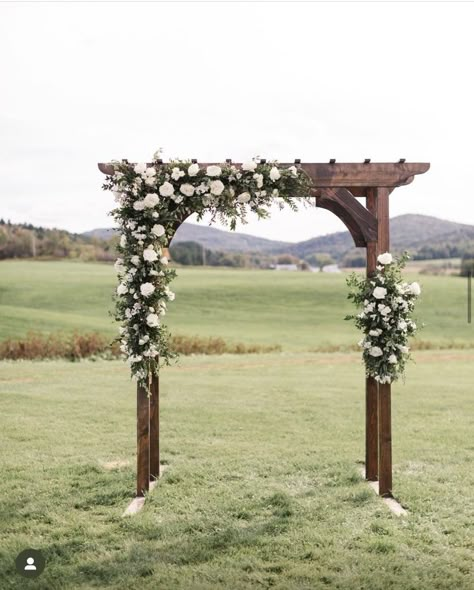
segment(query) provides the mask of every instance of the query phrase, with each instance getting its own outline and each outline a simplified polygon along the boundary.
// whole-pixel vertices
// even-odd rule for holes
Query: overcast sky
[[[106,211],[113,207],[112,197],[100,190],[103,179],[95,162],[126,158],[131,161],[146,161],[159,146],[164,148],[166,157],[195,157],[202,161],[241,160],[257,155],[271,159],[325,162],[334,157],[339,161],[398,161],[431,161],[431,170],[408,186],[397,189],[391,197],[391,214],[420,213],[474,224],[473,148],[474,127],[473,38],[474,5],[469,3],[203,3],[0,3],[0,216],[16,222],[24,221],[78,231],[112,225]],[[270,221],[250,221],[244,232],[293,242],[344,228],[330,212],[310,208],[299,213],[276,211]]]

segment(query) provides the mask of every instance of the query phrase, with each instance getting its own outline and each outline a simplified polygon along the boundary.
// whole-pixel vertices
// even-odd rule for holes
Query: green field
[[[169,309],[169,326],[179,334],[223,337],[236,342],[283,345],[282,353],[182,357],[178,364],[164,369],[161,377],[162,461],[168,468],[138,516],[121,518],[135,488],[135,396],[126,365],[119,361],[90,361],[0,362],[0,589],[57,590],[108,588],[123,590],[292,589],[387,590],[473,590],[474,458],[472,404],[473,331],[465,319],[465,281],[456,277],[418,277],[424,289],[418,315],[427,325],[421,338],[446,347],[456,341],[467,350],[420,350],[408,369],[406,382],[393,387],[393,436],[394,494],[408,511],[407,517],[397,518],[363,481],[360,472],[364,456],[364,371],[358,353],[314,353],[309,350],[326,344],[345,345],[358,341],[358,334],[342,317],[352,310],[346,298],[345,276],[263,271],[181,268],[174,289],[178,296]],[[25,335],[29,331],[99,331],[112,336],[117,330],[107,315],[115,280],[111,266],[65,262],[12,262],[0,262],[0,338]],[[37,580],[24,580],[14,570],[14,557],[27,546],[42,550],[47,560],[46,570]]]
[[[324,588],[386,590],[472,589],[474,453],[472,438],[472,351],[420,351],[406,384],[393,387],[394,493],[409,512],[406,517],[396,518],[362,480],[359,471],[363,456],[363,371],[356,354],[282,354],[184,358],[178,366],[165,369],[162,378],[162,458],[169,467],[139,515],[123,519],[120,515],[134,493],[135,401],[125,366],[119,361],[70,363],[65,361],[0,363],[1,468],[0,587],[6,589],[68,590],[78,588],[154,589],[261,588],[294,589]],[[26,546],[43,550],[48,566],[39,580],[24,580],[14,571],[13,558]]]
[[[345,275],[276,272],[272,271],[181,268],[173,287],[178,297],[170,306],[166,321],[175,333],[190,336],[221,336],[229,341],[272,345],[278,344],[287,351],[307,351],[326,345],[349,345],[359,341],[358,333],[342,318],[353,310],[346,297]],[[30,330],[53,332],[63,330],[97,331],[115,336],[116,328],[108,312],[111,308],[111,295],[114,291],[115,277],[112,266],[103,264],[64,262],[5,261],[0,263],[0,338],[23,336]],[[455,276],[422,276],[407,274],[408,280],[419,280],[424,288],[417,315],[426,326],[419,338],[437,345],[450,345],[454,340],[463,346],[474,342],[474,328],[466,322],[466,280]]]

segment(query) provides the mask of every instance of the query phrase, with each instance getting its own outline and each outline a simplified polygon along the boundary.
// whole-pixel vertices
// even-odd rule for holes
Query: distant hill
[[[279,254],[286,253],[303,258],[315,253],[326,253],[338,260],[356,251],[350,234],[346,231],[333,233],[296,243],[275,241],[237,232],[232,232],[185,222],[179,229],[173,240],[173,244],[186,241],[198,242],[208,249],[229,252],[258,252],[266,254]],[[426,215],[407,214],[391,218],[390,236],[393,251],[402,251],[406,249],[418,257],[434,258],[457,257],[467,248],[472,248],[474,244],[474,226],[448,221]],[[100,239],[108,239],[114,235],[114,229],[97,229],[85,233],[84,236]]]

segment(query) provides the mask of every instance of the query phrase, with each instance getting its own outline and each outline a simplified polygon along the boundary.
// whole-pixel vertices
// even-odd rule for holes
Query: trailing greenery
[[[409,257],[406,253],[395,262],[389,252],[379,255],[375,275],[367,278],[353,273],[346,281],[351,290],[347,296],[359,308],[363,308],[358,315],[349,315],[344,319],[354,321],[356,327],[360,329],[364,336],[359,344],[363,349],[363,357],[366,369],[366,374],[381,383],[391,383],[404,374],[406,362],[410,358],[408,338],[414,335],[417,327],[412,318],[415,302],[421,291],[418,282],[408,284],[402,278],[401,271]]]
[[[176,273],[168,267],[168,259],[162,251],[169,244],[177,228],[189,215],[196,213],[199,220],[206,213],[235,229],[238,220],[245,222],[247,213],[251,211],[261,218],[268,217],[270,206],[274,203],[296,209],[298,201],[309,202],[310,179],[299,167],[280,168],[276,162],[256,161],[245,163],[239,168],[231,164],[210,165],[203,169],[196,163],[177,159],[164,165],[157,152],[151,165],[141,163],[134,165],[125,161],[113,163],[114,172],[106,178],[103,188],[114,192],[117,206],[112,212],[121,234],[118,249],[119,255],[115,267],[121,282],[117,288],[116,319],[121,323],[120,332],[121,349],[131,366],[131,373],[140,385],[148,389],[152,375],[157,375],[161,365],[167,364],[176,356],[169,345],[169,334],[161,319],[166,313],[167,303],[175,298],[169,286]]]

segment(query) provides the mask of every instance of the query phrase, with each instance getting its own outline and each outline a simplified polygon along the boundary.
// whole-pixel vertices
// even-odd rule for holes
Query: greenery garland
[[[167,310],[167,305],[175,296],[168,286],[177,273],[168,267],[168,260],[162,249],[167,247],[180,223],[195,212],[200,220],[206,213],[235,229],[237,221],[245,222],[248,211],[256,213],[259,218],[268,218],[270,205],[277,203],[281,208],[286,204],[296,211],[298,202],[309,202],[310,177],[296,165],[284,168],[275,161],[253,160],[238,167],[230,163],[202,167],[191,161],[177,159],[163,164],[158,151],[150,164],[113,161],[114,173],[106,177],[103,188],[114,192],[117,207],[111,212],[120,230],[119,257],[115,264],[119,280],[116,301],[116,319],[121,323],[120,334],[121,351],[130,364],[132,376],[149,391],[151,377],[158,374],[161,366],[176,356],[169,346],[169,334],[162,320]]]
[[[354,321],[356,326],[365,334],[359,344],[363,349],[363,357],[366,369],[366,374],[381,383],[391,383],[404,374],[405,366],[410,357],[408,338],[416,333],[417,326],[412,317],[416,300],[422,291],[417,281],[410,284],[403,281],[401,272],[409,258],[406,253],[395,262],[390,252],[379,255],[375,276],[366,278],[353,272],[346,281],[351,290],[348,296],[362,311],[356,315],[349,315],[345,319]]]

